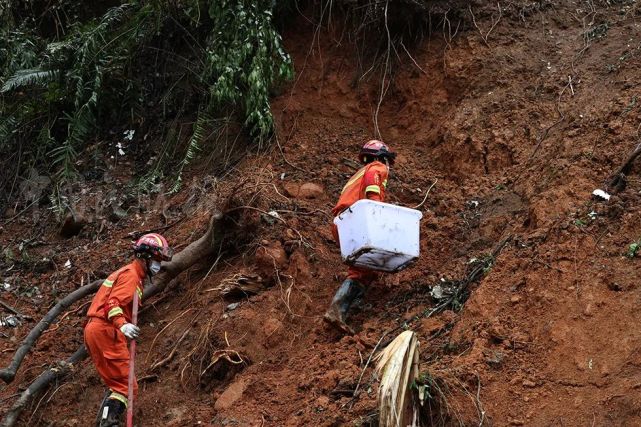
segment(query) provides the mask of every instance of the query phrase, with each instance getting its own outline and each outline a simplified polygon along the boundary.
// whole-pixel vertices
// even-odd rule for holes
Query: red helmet
[[[173,251],[164,237],[159,234],[152,233],[144,235],[137,240],[133,246],[134,252],[138,258],[152,259],[159,261],[170,261],[173,255]]]
[[[397,153],[392,152],[386,144],[379,140],[371,140],[366,143],[362,147],[359,154],[359,158],[363,164],[364,163],[368,162],[368,158],[383,159],[387,160],[388,164],[393,164]]]

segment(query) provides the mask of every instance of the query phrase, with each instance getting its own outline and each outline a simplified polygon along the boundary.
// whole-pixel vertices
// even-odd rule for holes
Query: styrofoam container
[[[337,216],[334,221],[338,228],[342,259],[348,264],[373,270],[389,272],[397,272],[406,267],[419,256],[420,240],[420,220],[423,216],[420,211],[399,206],[364,199],[356,202],[346,210]]]

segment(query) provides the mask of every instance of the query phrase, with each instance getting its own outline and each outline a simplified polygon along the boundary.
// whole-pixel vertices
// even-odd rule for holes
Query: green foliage
[[[634,258],[636,255],[638,251],[641,246],[641,241],[636,241],[638,242],[631,243],[628,248],[626,255],[629,258]]]
[[[204,78],[209,84],[210,102],[214,105],[238,105],[243,109],[250,132],[261,140],[268,136],[272,129],[273,120],[269,107],[269,91],[275,81],[289,79],[293,77],[291,60],[283,48],[281,38],[272,23],[272,1],[260,0],[222,0],[210,2],[209,15],[218,31],[212,33],[209,38]],[[236,31],[222,31],[231,27]]]
[[[155,181],[169,175],[174,178],[174,192],[180,187],[184,171],[208,142],[215,118],[237,114],[251,137],[259,144],[269,138],[274,126],[269,102],[270,94],[279,83],[293,76],[292,61],[285,51],[272,19],[273,1],[223,0],[187,0],[179,3],[163,0],[148,2],[134,0],[106,9],[76,0],[54,0],[43,13],[59,8],[70,11],[73,19],[54,19],[55,33],[44,31],[48,27],[34,17],[24,20],[25,6],[20,0],[0,1],[0,157],[20,150],[25,153],[24,162],[48,171],[61,182],[73,178],[89,143],[96,147],[92,139],[109,142],[109,135],[119,134],[121,129],[141,129],[135,133],[146,137],[129,142],[139,152],[161,152],[151,171],[145,170],[140,174],[146,187],[155,186]],[[170,133],[182,122],[193,122],[192,132]],[[145,139],[150,130],[155,141]]]

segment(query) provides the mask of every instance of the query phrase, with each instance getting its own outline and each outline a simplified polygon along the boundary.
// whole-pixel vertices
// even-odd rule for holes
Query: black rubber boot
[[[100,405],[99,410],[96,416],[95,424],[95,427],[100,427],[100,424],[104,408],[111,394],[111,390],[107,390],[107,391],[102,400]]]
[[[107,399],[105,403],[102,408],[101,416],[100,420],[99,427],[120,427],[121,418],[126,409],[126,405],[120,401],[116,399]]]
[[[358,282],[351,279],[346,279],[341,285],[337,291],[328,310],[324,316],[324,320],[329,323],[350,334],[354,334],[353,329],[346,324],[347,313],[355,300],[364,294],[364,287]]]

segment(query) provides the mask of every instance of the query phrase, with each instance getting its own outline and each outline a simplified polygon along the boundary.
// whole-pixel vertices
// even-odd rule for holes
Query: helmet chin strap
[[[143,261],[145,261],[146,270],[147,274],[149,277],[153,276],[153,274],[151,270],[151,258],[147,258]]]

